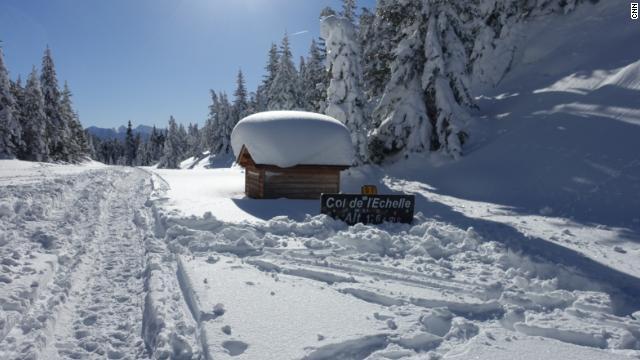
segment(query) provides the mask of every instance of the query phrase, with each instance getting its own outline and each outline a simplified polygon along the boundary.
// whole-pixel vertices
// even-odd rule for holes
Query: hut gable
[[[240,153],[237,158],[237,163],[241,166],[246,168],[249,167],[255,167],[256,165],[248,151],[245,146],[242,146]]]
[[[253,198],[289,198],[310,199],[319,198],[322,193],[336,193],[340,191],[340,171],[349,167],[353,158],[353,149],[348,131],[344,125],[336,120],[322,115],[301,112],[280,111],[255,114],[240,121],[233,130],[232,143],[237,163],[245,168],[245,194]]]

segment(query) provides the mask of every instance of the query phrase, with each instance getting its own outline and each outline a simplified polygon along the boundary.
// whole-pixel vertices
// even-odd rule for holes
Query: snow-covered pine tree
[[[335,15],[321,19],[321,33],[326,42],[327,52],[327,68],[330,75],[330,81],[327,93],[327,105],[325,113],[343,122],[350,130],[356,154],[355,163],[360,164],[368,161],[368,155],[367,134],[369,126],[364,110],[365,101],[362,89],[362,77],[360,48],[354,25],[350,20]]]
[[[253,114],[257,112],[259,112],[259,108],[257,98],[257,93],[252,91],[248,94],[247,114]]]
[[[139,152],[139,150],[142,146],[143,142],[142,136],[140,132],[136,132],[134,139],[134,146],[135,150],[134,159],[132,162],[132,166],[136,166],[138,162],[137,156]]]
[[[188,142],[188,150],[186,156],[189,157],[193,157],[200,158],[203,151],[202,149],[201,142],[202,139],[201,132],[197,124],[192,124],[190,123],[187,128]]]
[[[236,84],[236,88],[234,92],[234,99],[233,106],[234,119],[233,127],[241,119],[248,115],[248,105],[247,92],[243,75],[242,70],[239,70],[237,75]]]
[[[235,124],[232,108],[232,106],[229,101],[226,93],[222,92],[219,99],[219,107],[217,117],[218,117],[219,131],[218,136],[219,146],[215,154],[227,154],[232,153],[231,141],[230,140],[231,133]]]
[[[180,155],[180,161],[184,160],[187,156],[188,150],[188,134],[184,125],[183,124],[179,124],[178,129],[178,140]]]
[[[370,147],[375,161],[379,161],[388,155],[400,152],[443,151],[455,157],[462,155],[462,146],[467,137],[464,129],[469,118],[468,111],[474,104],[469,92],[469,74],[470,64],[469,55],[473,48],[473,24],[461,19],[473,12],[474,3],[451,2],[436,0],[426,3],[402,0],[395,3],[395,7],[390,6],[379,10],[378,16],[388,18],[396,34],[392,35],[394,49],[389,66],[389,77],[373,115],[375,128]]]
[[[475,105],[469,93],[468,65],[469,60],[463,39],[465,35],[462,23],[459,18],[459,9],[455,5],[445,2],[440,2],[433,5],[430,10],[424,47],[426,59],[422,77],[422,87],[427,97],[427,112],[434,128],[431,144],[431,150],[441,149],[455,157],[462,155],[462,147],[468,135],[464,130],[466,123],[469,119],[467,108]]]
[[[160,161],[164,153],[164,149],[165,137],[164,131],[158,130],[154,124],[149,140],[150,145],[149,150],[150,156],[153,163]]]
[[[164,153],[159,165],[160,168],[178,169],[183,156],[182,150],[183,146],[179,128],[173,116],[170,116],[164,147]]]
[[[154,164],[154,160],[152,156],[152,150],[153,144],[150,137],[147,141],[143,141],[138,148],[138,152],[136,157],[137,165],[140,166],[149,166]]]
[[[343,6],[342,17],[352,22],[352,24],[355,20],[356,16],[355,11],[356,13],[356,0],[343,0]]]
[[[211,90],[212,103],[209,108],[209,116],[205,125],[204,132],[210,153],[213,156],[231,153],[230,135],[236,122],[237,115],[234,114],[233,105],[229,103],[228,96],[223,92],[217,94]]]
[[[87,150],[87,155],[88,155],[90,159],[96,159],[97,155],[96,149],[94,141],[93,136],[91,136],[87,130],[83,130],[84,136],[86,140]]]
[[[365,94],[371,103],[375,106],[391,76],[390,69],[395,44],[397,44],[400,24],[403,20],[406,14],[402,13],[403,6],[399,6],[396,0],[378,0],[375,15],[363,11],[360,20],[359,38],[362,48],[362,55],[363,81]]]
[[[16,110],[14,116],[18,118],[20,117],[20,109],[21,105],[24,101],[24,87],[22,83],[22,79],[19,74],[16,81],[12,81],[10,85],[11,87],[11,92],[14,98],[16,104],[15,109]]]
[[[300,108],[298,82],[298,73],[292,59],[292,55],[288,36],[285,32],[281,45],[278,66],[275,76],[269,90],[269,95],[268,110],[292,110]]]
[[[124,144],[125,154],[125,164],[128,166],[133,166],[135,163],[136,154],[137,154],[136,144],[131,121],[129,119],[127,126]]]
[[[17,105],[11,90],[11,84],[8,73],[4,63],[2,48],[0,46],[0,158],[15,158],[22,144],[21,135],[22,131],[20,126],[19,119],[15,116]]]
[[[11,92],[15,102],[15,105],[13,109],[13,116],[15,121],[17,121],[20,127],[20,144],[17,148],[16,156],[20,159],[19,154],[21,150],[25,145],[22,136],[22,126],[23,122],[22,114],[22,110],[24,106],[25,96],[25,90],[22,84],[22,80],[19,74],[16,80],[11,82]]]
[[[42,61],[42,71],[40,80],[42,87],[42,92],[44,97],[45,113],[47,117],[47,136],[50,149],[50,156],[53,160],[62,161],[70,161],[69,140],[71,137],[68,124],[64,120],[61,115],[61,96],[54,64],[50,48],[47,46]]]
[[[321,10],[320,17],[320,19],[322,19],[330,16],[337,15],[336,11],[330,7],[328,6]]]
[[[421,77],[425,61],[424,36],[426,31],[425,8],[422,2],[400,1],[395,10],[402,12],[406,16],[393,18],[402,21],[395,24],[400,30],[400,40],[396,47],[390,67],[390,78],[376,107],[372,114],[374,129],[371,136],[369,148],[372,161],[380,162],[388,155],[401,151],[406,152],[414,152],[429,151],[431,147],[432,127],[426,108],[427,99],[422,89]]]
[[[49,147],[46,141],[46,127],[47,120],[44,108],[44,99],[37,71],[34,67],[28,79],[24,92],[24,102],[21,108],[22,131],[23,145],[18,154],[21,159],[33,161],[49,161]]]
[[[89,150],[85,133],[80,122],[77,114],[73,108],[72,99],[72,94],[66,81],[61,95],[60,110],[61,119],[68,125],[69,129],[70,137],[68,140],[68,145],[70,157],[68,161],[77,162],[87,157]]]
[[[261,84],[258,87],[256,91],[255,111],[258,112],[267,110],[270,98],[270,89],[276,75],[278,67],[279,58],[277,44],[272,43],[268,53],[268,59],[265,67],[266,73]]]
[[[308,57],[305,63],[304,69],[301,73],[301,95],[306,105],[306,109],[313,112],[323,113],[325,109],[326,97],[329,77],[325,65],[325,55],[320,49],[315,39],[312,39]]]
[[[309,98],[308,100],[307,94],[304,90],[304,77],[306,72],[307,72],[305,59],[304,56],[300,56],[298,71],[299,76],[298,77],[299,101],[299,107],[301,110],[310,111]]]
[[[202,144],[204,151],[209,151],[212,155],[214,152],[215,145],[217,142],[216,136],[217,130],[217,114],[219,105],[218,97],[214,90],[210,90],[211,102],[209,106],[209,113],[207,119],[203,128],[201,132],[202,134]]]

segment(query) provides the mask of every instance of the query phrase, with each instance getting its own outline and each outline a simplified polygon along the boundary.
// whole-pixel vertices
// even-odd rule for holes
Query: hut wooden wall
[[[259,165],[255,167],[251,166],[245,169],[245,193],[252,198],[281,198],[304,199],[319,199],[322,193],[338,193],[340,190],[340,169],[304,168],[302,169],[296,168],[273,170],[267,170]]]
[[[245,194],[252,198],[264,198],[264,170],[258,169],[254,167],[247,167],[245,170]]]
[[[245,194],[252,198],[281,198],[304,199],[319,199],[322,193],[338,193],[340,189],[340,171],[349,168],[345,166],[311,165],[301,165],[288,168],[282,168],[271,165],[256,165],[244,145],[238,158],[239,164],[245,168]]]
[[[322,193],[335,193],[339,192],[340,184],[340,170],[323,170],[319,169],[313,170],[298,170],[294,168],[293,169],[284,171],[266,171],[264,183],[264,198],[279,198],[281,197],[303,199],[319,199]]]

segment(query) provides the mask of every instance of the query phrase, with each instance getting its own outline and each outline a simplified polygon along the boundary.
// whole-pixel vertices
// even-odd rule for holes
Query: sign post
[[[353,194],[321,194],[321,213],[328,215],[335,219],[341,219],[351,226],[357,223],[370,224],[379,224],[383,222],[411,223],[413,219],[415,204],[415,195],[375,195]]]

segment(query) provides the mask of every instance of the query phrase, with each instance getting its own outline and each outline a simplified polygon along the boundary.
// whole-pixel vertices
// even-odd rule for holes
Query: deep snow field
[[[416,195],[416,215],[412,224],[357,225],[352,227],[319,214],[319,200],[254,200],[244,197],[243,169],[232,165],[233,158],[185,160],[181,170],[113,167],[92,163],[75,166],[0,160],[0,359],[171,359],[640,359],[640,105],[640,49],[635,45],[639,24],[627,21],[627,3],[602,1],[596,5],[586,4],[564,18],[551,17],[520,32],[517,41],[528,45],[517,52],[512,70],[494,90],[475,84],[479,106],[466,155],[457,161],[431,156],[414,156],[384,165],[353,168],[342,173],[342,191],[358,192],[362,184],[376,184],[381,193],[403,192]]]

